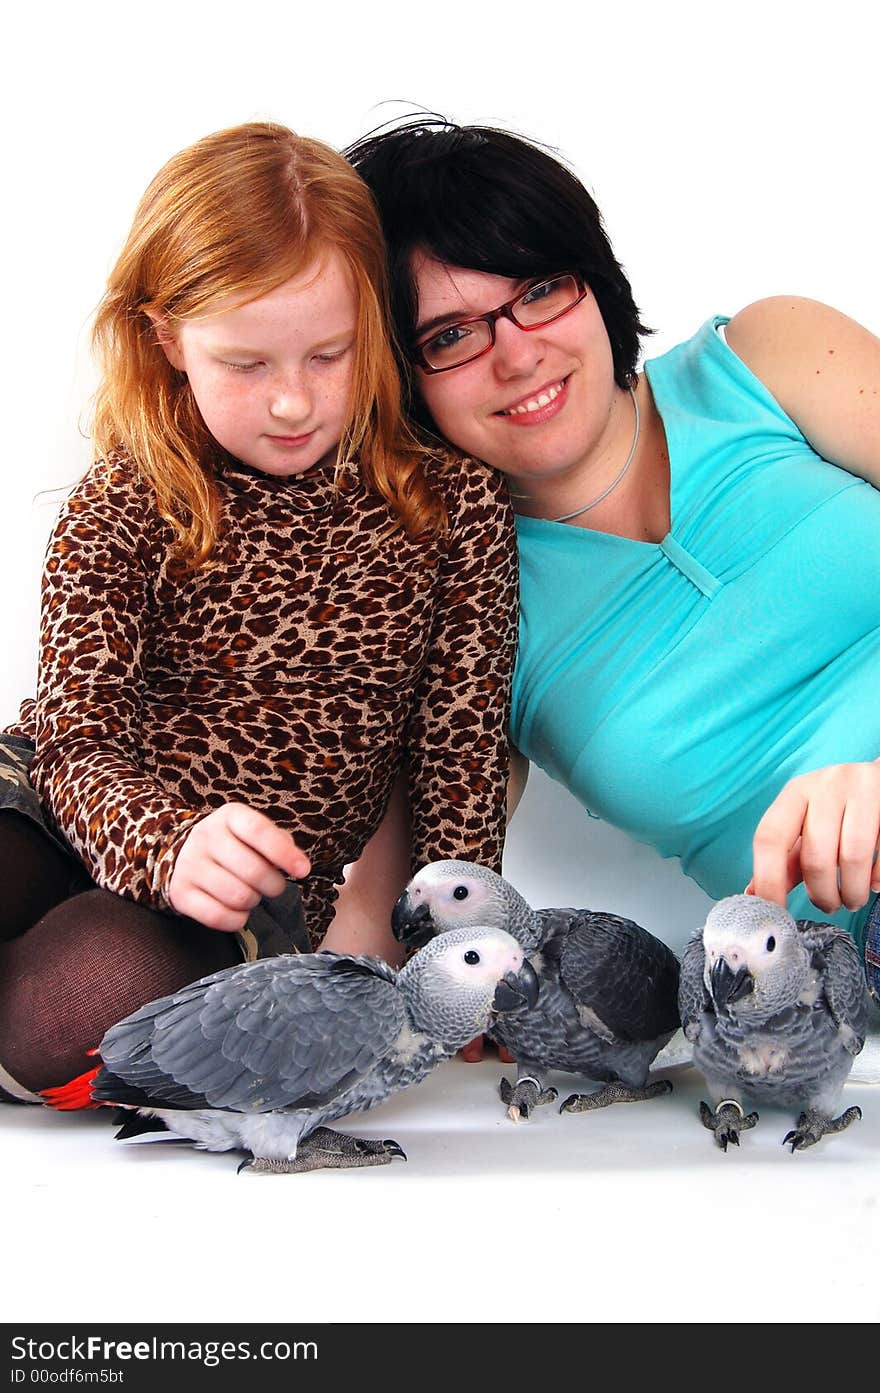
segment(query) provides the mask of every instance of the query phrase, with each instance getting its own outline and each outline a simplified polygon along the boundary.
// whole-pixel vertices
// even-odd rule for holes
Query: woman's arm
[[[752,304],[733,318],[727,326],[727,344],[766,385],[818,454],[880,488],[880,339],[838,311],[812,300],[777,297]],[[880,890],[880,863],[876,859],[880,829],[880,761],[829,766],[792,779],[770,806],[757,827],[753,845],[753,878],[750,888],[760,896],[783,903],[788,891],[802,880],[813,903],[829,914],[844,906],[854,911]]]

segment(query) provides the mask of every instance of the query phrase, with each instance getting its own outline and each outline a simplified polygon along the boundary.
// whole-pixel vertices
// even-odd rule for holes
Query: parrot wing
[[[635,922],[614,914],[584,910],[570,921],[560,952],[560,977],[580,1008],[585,1009],[608,1033],[606,1038],[629,1042],[653,1040],[678,1028],[679,1022],[678,1007],[679,963],[672,951]]]
[[[797,924],[812,954],[812,964],[821,974],[825,997],[831,1014],[841,1033],[842,1041],[849,1052],[856,1056],[863,1047],[868,1029],[869,1001],[860,952],[854,940],[846,931],[829,924],[806,920],[798,920]]]
[[[704,983],[705,954],[702,936],[702,932],[698,931],[691,938],[686,945],[681,962],[678,1003],[682,1026],[687,1039],[694,1041],[699,1034],[701,1014],[709,1003]]]
[[[373,1068],[396,1041],[408,1017],[394,971],[377,959],[323,953],[311,955],[285,955],[227,968],[141,1009],[106,1032],[99,1051],[105,1065],[93,1089],[94,1099],[189,1108],[209,1107],[239,1111],[272,1111],[280,1108],[315,1107],[337,1095]]]

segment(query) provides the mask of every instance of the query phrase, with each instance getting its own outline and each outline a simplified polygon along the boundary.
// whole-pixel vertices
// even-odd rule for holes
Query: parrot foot
[[[813,1109],[802,1112],[798,1120],[797,1128],[789,1132],[783,1139],[783,1145],[790,1144],[792,1152],[812,1146],[827,1134],[843,1131],[854,1121],[861,1119],[862,1113],[859,1107],[853,1106],[835,1119],[829,1119]]]
[[[528,1119],[534,1107],[550,1103],[556,1100],[558,1093],[554,1087],[543,1089],[539,1080],[528,1076],[518,1079],[514,1088],[506,1077],[500,1080],[500,1094],[502,1101],[506,1104],[509,1118],[514,1122]]]
[[[300,1173],[325,1168],[355,1168],[388,1164],[397,1157],[407,1160],[404,1152],[395,1140],[368,1140],[337,1132],[325,1127],[318,1127],[299,1143],[296,1155],[292,1160],[278,1160],[256,1157],[239,1165],[238,1171],[247,1170],[256,1174],[283,1173]]]
[[[713,1132],[716,1143],[725,1153],[729,1144],[739,1146],[739,1133],[754,1127],[759,1119],[759,1115],[756,1111],[746,1115],[740,1103],[731,1099],[725,1099],[718,1103],[714,1111],[703,1101],[700,1105],[700,1117],[704,1126]]]
[[[673,1087],[669,1080],[658,1080],[642,1087],[632,1087],[620,1081],[609,1083],[595,1093],[589,1094],[573,1094],[564,1100],[559,1109],[560,1113],[587,1111],[606,1107],[617,1102],[627,1102],[647,1100],[671,1092]]]

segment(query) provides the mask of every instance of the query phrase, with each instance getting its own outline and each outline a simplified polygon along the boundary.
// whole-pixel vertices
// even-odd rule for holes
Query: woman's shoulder
[[[805,376],[814,377],[823,367],[823,359],[833,357],[838,350],[844,353],[870,335],[862,326],[838,310],[822,302],[799,296],[773,296],[756,301],[742,309],[729,320],[726,332],[728,345],[755,375],[773,390],[781,388],[783,393]]]
[[[877,443],[880,432],[880,407],[871,385],[880,377],[880,339],[860,323],[824,303],[795,296],[767,298],[743,309],[728,324],[727,338],[730,348],[765,386],[819,455],[878,486],[880,479],[877,463]]]

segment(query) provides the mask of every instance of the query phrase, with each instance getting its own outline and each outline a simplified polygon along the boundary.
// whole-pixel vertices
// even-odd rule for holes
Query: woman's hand
[[[168,897],[174,910],[211,928],[233,933],[244,927],[251,911],[263,896],[272,897],[281,894],[285,886],[285,876],[299,878],[308,874],[311,862],[296,845],[292,836],[263,814],[244,804],[227,803],[195,824],[180,849],[169,884]]]
[[[789,890],[802,881],[812,902],[828,914],[844,906],[852,911],[862,907],[872,893],[880,892],[880,863],[876,860],[880,835],[880,760],[872,762],[832,765],[795,778],[786,785],[759,822],[753,842],[753,878],[746,892],[783,904]]]

